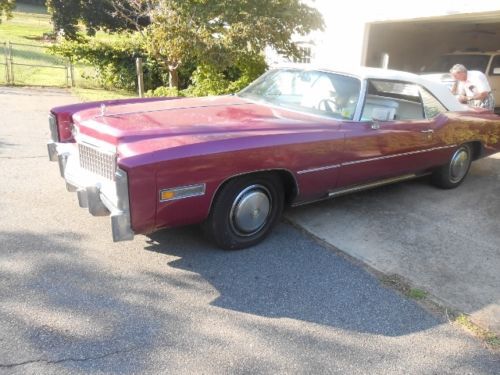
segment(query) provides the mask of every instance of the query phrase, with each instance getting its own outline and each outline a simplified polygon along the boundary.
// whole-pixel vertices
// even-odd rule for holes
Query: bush
[[[262,55],[241,55],[237,61],[236,65],[222,72],[213,66],[207,65],[199,65],[190,78],[192,83],[183,93],[188,96],[203,96],[229,94],[237,92],[247,86],[262,74],[266,70],[267,66]]]
[[[147,91],[145,94],[146,97],[175,97],[182,96],[182,92],[177,89],[178,88],[162,87],[164,86],[156,88],[157,89]]]
[[[104,42],[89,38],[80,37],[76,40],[64,40],[51,48],[51,53],[68,58],[73,63],[82,63],[90,65],[94,67],[96,71],[96,75],[92,77],[87,76],[83,78],[94,78],[105,88],[112,88],[130,90],[136,90],[137,80],[135,61],[137,57],[145,58],[144,71],[144,80],[146,88],[154,88],[161,84],[161,70],[157,63],[153,60],[148,60],[144,49],[138,39],[131,37],[118,38],[112,42]]]

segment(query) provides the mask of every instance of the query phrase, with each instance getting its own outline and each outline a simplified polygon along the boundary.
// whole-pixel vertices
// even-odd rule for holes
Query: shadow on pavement
[[[360,332],[389,336],[399,336],[433,327],[440,323],[414,303],[381,286],[376,278],[351,263],[303,236],[288,225],[281,224],[265,242],[254,248],[233,252],[226,252],[208,246],[197,227],[161,231],[150,236],[153,242],[145,249],[181,257],[168,265],[198,273],[216,288],[220,295],[212,304],[219,307],[271,318],[288,318]],[[294,247],[284,247],[281,239],[284,235]]]

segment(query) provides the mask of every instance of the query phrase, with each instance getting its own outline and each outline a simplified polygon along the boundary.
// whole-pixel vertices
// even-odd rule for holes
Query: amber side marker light
[[[168,191],[161,191],[161,193],[160,200],[163,201],[173,199],[175,196],[175,192],[171,190],[166,190]]]
[[[164,202],[168,201],[175,200],[192,197],[200,196],[205,194],[206,185],[204,183],[202,184],[192,185],[166,189],[161,190],[159,196],[160,202]]]

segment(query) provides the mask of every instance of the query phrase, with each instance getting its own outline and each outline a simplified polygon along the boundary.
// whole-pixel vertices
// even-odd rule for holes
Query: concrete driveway
[[[463,184],[454,190],[441,190],[431,186],[426,178],[384,187],[288,211],[288,216],[293,222],[342,251],[364,262],[383,273],[400,275],[416,287],[426,290],[443,305],[471,315],[472,320],[482,326],[500,334],[500,153],[491,157],[474,162],[469,175]]]
[[[342,374],[498,374],[500,358],[463,330],[429,313],[415,302],[384,286],[373,275],[286,223],[281,223],[267,241],[254,248],[238,252],[224,252],[214,248],[204,240],[197,227],[159,232],[151,236],[138,236],[131,242],[111,243],[108,217],[92,217],[77,205],[76,195],[67,192],[56,165],[47,160],[45,143],[48,138],[47,112],[50,107],[76,101],[65,92],[57,90],[13,89],[0,87],[0,213],[0,374],[230,374],[234,373],[265,374],[287,373]]]

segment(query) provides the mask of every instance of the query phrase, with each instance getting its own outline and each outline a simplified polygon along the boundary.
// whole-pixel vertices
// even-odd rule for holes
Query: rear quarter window
[[[495,74],[494,71],[496,67],[499,71],[500,69],[500,55],[497,55],[493,57],[491,62],[489,71],[489,75],[496,76],[500,76],[500,71]]]

